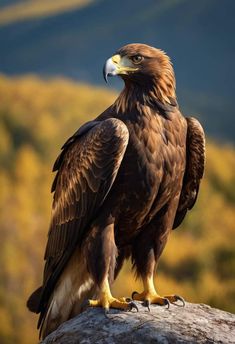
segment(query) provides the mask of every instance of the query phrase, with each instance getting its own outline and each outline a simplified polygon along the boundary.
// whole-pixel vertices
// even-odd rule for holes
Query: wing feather
[[[186,168],[180,198],[179,203],[174,222],[173,229],[177,228],[183,220],[188,210],[192,209],[196,201],[198,193],[201,180],[203,176],[205,164],[205,135],[202,127],[198,120],[192,117],[186,118],[187,122],[187,144],[186,159],[187,157]]]
[[[103,203],[114,181],[121,163],[128,143],[129,135],[128,129],[123,122],[117,119],[111,118],[101,122],[89,123],[78,130],[73,137],[68,140],[63,149],[54,166],[54,170],[58,170],[52,188],[54,195],[51,223],[48,235],[48,240],[45,253],[45,260],[44,279],[40,303],[38,312],[41,312],[42,318],[51,292],[66,263],[76,247],[81,244],[87,228],[96,215],[98,210]]]

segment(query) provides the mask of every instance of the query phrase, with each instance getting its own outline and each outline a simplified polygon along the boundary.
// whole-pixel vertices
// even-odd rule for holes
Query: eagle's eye
[[[135,55],[131,57],[131,60],[134,62],[132,63],[138,64],[143,60],[143,56],[139,55]]]

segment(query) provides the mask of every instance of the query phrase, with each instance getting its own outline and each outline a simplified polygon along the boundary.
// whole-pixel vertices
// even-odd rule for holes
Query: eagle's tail
[[[96,288],[87,270],[85,260],[77,251],[71,258],[61,275],[52,293],[44,313],[40,316],[39,320],[40,336],[43,339],[50,333],[58,328],[59,325],[82,312],[84,303],[88,299],[94,298],[96,295]]]
[[[85,300],[93,298],[95,294],[94,288],[84,289],[82,294],[84,295],[79,298],[73,299],[72,294],[67,297],[60,298],[61,289],[55,292],[49,303],[49,306],[43,319],[40,326],[40,331],[39,338],[43,339],[58,328],[61,324],[77,315],[83,311],[83,305]],[[80,286],[83,289],[84,287],[86,288],[86,282]]]
[[[34,291],[31,295],[27,301],[27,306],[30,311],[35,313],[39,313],[39,305],[41,297],[42,287],[40,287]]]

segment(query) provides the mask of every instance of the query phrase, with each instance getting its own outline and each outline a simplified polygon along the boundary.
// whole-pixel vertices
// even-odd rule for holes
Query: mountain
[[[235,73],[233,66],[235,59],[234,20],[235,2],[231,0],[201,0],[197,1],[177,0],[129,0],[122,1],[96,0],[76,9],[20,20],[12,20],[6,24],[0,22],[0,71],[9,75],[32,73],[37,73],[42,76],[61,75],[95,84],[103,84],[101,71],[104,61],[122,45],[132,42],[142,42],[164,49],[171,57],[175,68],[177,80],[177,92],[180,105],[185,114],[195,114],[202,122],[206,128],[206,132],[215,138],[234,142],[235,119],[233,102]],[[116,88],[120,89],[122,83],[112,80],[111,85]]]

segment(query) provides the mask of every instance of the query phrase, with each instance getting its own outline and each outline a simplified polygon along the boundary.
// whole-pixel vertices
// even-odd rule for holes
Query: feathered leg
[[[170,303],[174,303],[179,300],[184,304],[184,299],[177,295],[170,295],[160,296],[157,292],[154,285],[154,273],[156,269],[158,261],[164,248],[165,247],[170,230],[167,229],[168,220],[169,214],[164,214],[166,216],[158,217],[158,221],[152,222],[147,226],[137,238],[133,244],[132,255],[133,262],[136,269],[137,274],[142,278],[144,289],[143,293],[133,292],[132,295],[133,300],[144,301],[144,305],[148,307],[148,310],[150,304],[166,305],[169,307]]]
[[[103,307],[107,313],[110,308],[114,308],[126,310],[130,310],[138,307],[132,302],[130,302],[124,298],[114,298],[111,293],[110,288],[110,284],[113,282],[116,263],[117,251],[114,239],[114,224],[110,223],[104,227],[102,226],[95,225],[90,232],[85,244],[84,251],[87,258],[87,264],[89,273],[90,273],[95,284],[99,286],[99,298],[95,300],[88,300],[87,305],[94,307]]]

